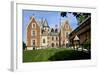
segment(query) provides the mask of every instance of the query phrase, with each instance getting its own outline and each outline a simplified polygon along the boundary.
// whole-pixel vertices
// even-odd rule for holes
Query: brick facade
[[[37,49],[44,48],[49,48],[47,47],[53,48],[62,47],[66,47],[69,42],[68,37],[69,39],[69,33],[72,31],[68,22],[69,21],[64,21],[64,23],[59,27],[61,28],[50,28],[47,21],[45,20],[47,19],[40,21],[42,22],[37,21],[34,17],[31,17],[27,28],[27,36],[26,34],[27,38],[27,41],[26,39],[27,45],[27,50]]]

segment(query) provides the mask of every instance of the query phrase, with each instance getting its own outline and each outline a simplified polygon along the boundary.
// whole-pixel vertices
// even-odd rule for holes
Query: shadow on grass
[[[66,60],[78,60],[87,59],[91,59],[91,53],[86,53],[81,51],[69,50],[70,51],[67,50],[65,51],[61,51],[56,53],[47,60],[53,61],[57,61]]]

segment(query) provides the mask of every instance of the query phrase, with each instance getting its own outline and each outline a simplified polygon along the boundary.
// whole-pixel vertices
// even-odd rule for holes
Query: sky
[[[61,20],[68,20],[70,25],[73,30],[78,26],[78,24],[77,26],[78,22],[75,16],[71,13],[67,13],[67,16],[65,17],[61,17],[60,13],[62,12],[52,11],[43,11],[29,10],[23,10],[22,13],[22,21],[23,19],[22,24],[22,41],[26,42],[26,28],[29,22],[31,16],[34,16],[37,20],[41,20],[42,18],[47,20],[48,24],[51,28],[55,28],[55,26],[56,24],[58,28],[59,27]]]

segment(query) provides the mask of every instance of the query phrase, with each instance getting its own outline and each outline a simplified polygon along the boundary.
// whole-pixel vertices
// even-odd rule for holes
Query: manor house
[[[69,42],[69,35],[72,30],[69,24],[68,20],[66,20],[62,21],[59,25],[60,25],[58,29],[58,27],[52,28],[50,27],[47,20],[45,19],[38,20],[33,16],[31,17],[30,18],[26,31],[27,30],[26,38],[26,42],[27,50],[40,49],[52,48],[65,47],[66,48],[68,46]]]

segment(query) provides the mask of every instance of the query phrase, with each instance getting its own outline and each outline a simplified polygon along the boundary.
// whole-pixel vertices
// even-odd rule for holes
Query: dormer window
[[[52,27],[51,32],[54,32],[54,29]]]
[[[56,34],[58,31],[58,29],[55,29]]]

